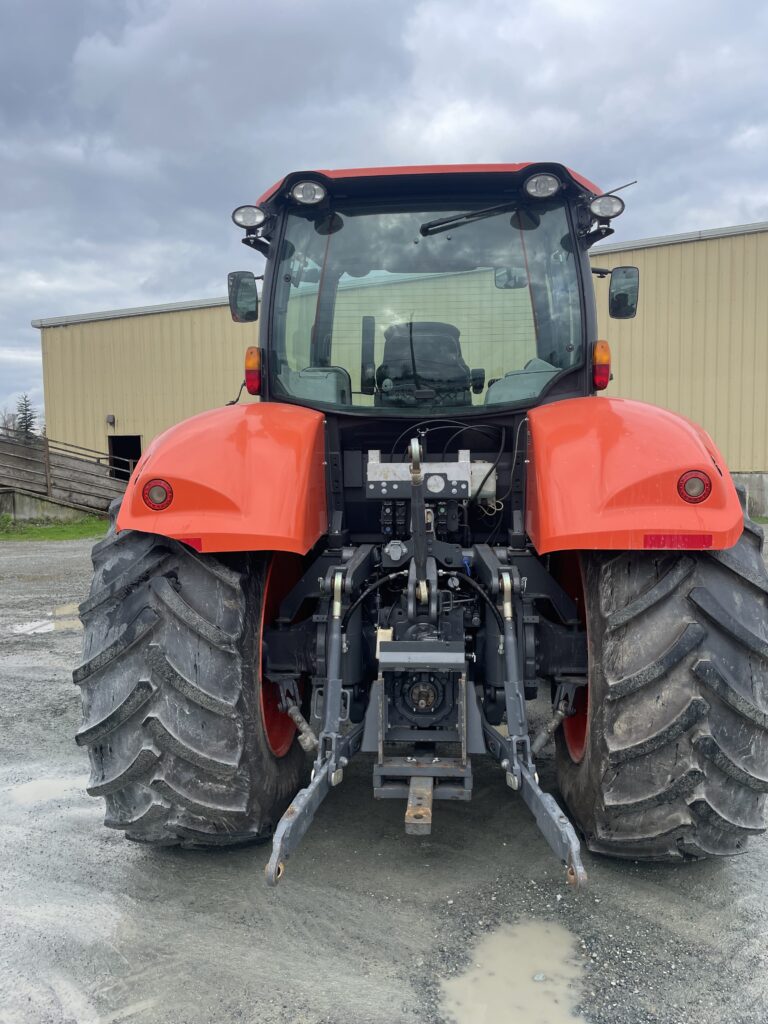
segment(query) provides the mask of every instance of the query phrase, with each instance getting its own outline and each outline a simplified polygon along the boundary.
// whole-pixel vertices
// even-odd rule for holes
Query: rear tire
[[[635,552],[582,554],[581,560],[589,646],[588,706],[584,709],[586,734],[577,721],[557,735],[558,781],[564,799],[590,850],[614,856],[648,860],[670,860],[742,853],[749,835],[765,831],[765,796],[768,789],[768,575],[761,556],[762,532],[746,515],[742,539],[731,549],[709,553]]]
[[[296,740],[289,741],[284,756],[274,756],[265,727],[260,678],[261,627],[270,558],[263,555],[238,556],[227,564],[220,557],[201,555],[168,538],[132,531],[114,533],[119,502],[114,502],[108,536],[93,548],[94,578],[89,596],[79,608],[84,627],[84,661],[73,673],[82,695],[83,722],[75,740],[88,748],[91,765],[88,793],[106,799],[106,825],[123,831],[128,839],[161,845],[222,846],[267,839],[302,782],[305,760]]]

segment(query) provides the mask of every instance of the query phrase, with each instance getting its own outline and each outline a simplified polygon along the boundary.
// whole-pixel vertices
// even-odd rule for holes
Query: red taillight
[[[160,479],[152,479],[143,486],[142,492],[142,496],[145,503],[150,509],[157,511],[165,509],[170,505],[173,499],[173,492],[171,486],[167,481]]]
[[[701,471],[694,470],[685,473],[680,477],[677,487],[679,496],[688,503],[699,503],[703,501],[711,494],[712,484],[708,475]]]
[[[245,386],[249,394],[254,395],[260,395],[262,381],[261,366],[262,362],[261,357],[261,350],[257,347],[248,347],[246,351],[245,360]]]
[[[593,354],[593,388],[598,391],[603,390],[608,386],[611,376],[611,353],[609,345],[607,341],[600,340],[595,343]]]

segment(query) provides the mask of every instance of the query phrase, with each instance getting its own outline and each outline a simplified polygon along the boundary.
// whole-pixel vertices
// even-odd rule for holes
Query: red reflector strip
[[[199,552],[202,552],[202,539],[199,537],[180,537],[178,540],[188,546]]]
[[[713,539],[712,534],[644,534],[644,549],[707,549],[712,547]]]

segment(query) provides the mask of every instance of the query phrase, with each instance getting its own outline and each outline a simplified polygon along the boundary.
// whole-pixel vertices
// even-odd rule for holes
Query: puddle
[[[579,1000],[583,970],[578,957],[575,937],[558,923],[532,921],[504,927],[482,938],[473,951],[471,965],[461,975],[441,982],[441,1006],[447,1020],[460,1024],[497,1024],[501,1021],[518,1021],[528,1024],[572,1024],[585,1018],[574,1015],[573,1008]]]
[[[56,607],[50,615],[44,619],[36,620],[11,626],[11,633],[17,635],[38,635],[55,631],[74,632],[82,631],[82,625],[78,617],[78,603],[70,603]]]
[[[54,631],[54,624],[52,619],[43,619],[15,625],[11,627],[11,633],[17,635],[33,635],[50,632]]]
[[[82,625],[79,619],[57,619],[54,620],[54,630],[59,631],[64,631],[73,632],[82,631]]]
[[[78,603],[74,602],[60,605],[54,609],[54,617],[59,618],[72,618],[77,619],[78,615]]]
[[[82,631],[82,625],[78,617],[78,603],[68,603],[55,608],[53,613],[54,627],[55,631]]]
[[[53,801],[70,795],[75,792],[82,793],[86,784],[84,779],[80,778],[46,777],[8,787],[0,791],[6,793],[9,799],[17,805],[26,806]]]

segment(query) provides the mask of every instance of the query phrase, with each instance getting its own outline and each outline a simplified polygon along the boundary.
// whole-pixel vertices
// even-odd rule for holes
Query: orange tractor
[[[588,248],[607,235],[624,202],[558,163],[300,171],[232,214],[248,245],[266,258],[260,315],[256,279],[250,270],[229,275],[233,319],[260,325],[246,356],[246,389],[261,401],[230,405],[185,421],[154,440],[137,466],[107,537],[93,549],[94,581],[80,612],[85,626],[84,662],[75,670],[85,716],[76,740],[90,750],[89,792],[106,799],[106,824],[143,843],[200,847],[273,839],[266,878],[275,885],[324,798],[359,751],[371,756],[374,797],[404,799],[406,832],[428,834],[436,801],[471,799],[473,758],[494,757],[575,884],[585,879],[577,831],[592,851],[631,859],[690,859],[741,852],[749,835],[763,830],[768,774],[768,586],[759,528],[749,520],[718,449],[702,429],[678,415],[641,403],[596,396],[610,380],[610,350],[598,338],[592,274],[607,276],[611,316],[634,317],[638,299],[637,269],[592,270]],[[561,798],[571,817],[539,786],[535,757],[553,736]],[[526,704],[540,694],[551,700],[551,717],[533,736]]]

